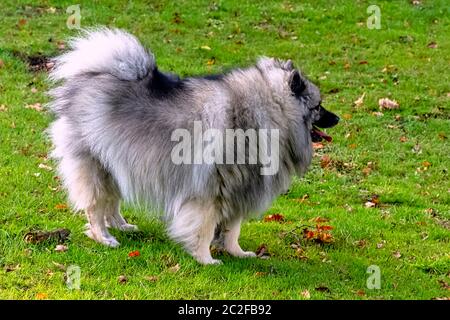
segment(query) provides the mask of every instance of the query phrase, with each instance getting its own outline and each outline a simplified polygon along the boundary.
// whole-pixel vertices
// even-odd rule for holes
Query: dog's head
[[[303,119],[307,124],[311,126],[311,136],[313,142],[318,142],[323,140],[332,141],[331,137],[319,129],[330,128],[338,124],[340,119],[337,115],[325,109],[322,105],[320,91],[317,86],[310,81],[298,70],[294,66],[291,60],[286,61],[282,61],[270,58],[262,58],[257,65],[267,73],[270,73],[270,78],[275,79],[274,83],[280,83],[283,85],[277,90],[284,91],[289,90],[288,95],[295,97],[294,104],[299,108],[303,108]]]

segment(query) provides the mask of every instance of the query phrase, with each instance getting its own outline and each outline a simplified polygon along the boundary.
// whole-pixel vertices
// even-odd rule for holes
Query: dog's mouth
[[[312,141],[315,142],[320,142],[324,140],[328,141],[326,142],[330,142],[332,141],[332,137],[324,132],[319,128],[317,126],[313,125],[311,132]]]

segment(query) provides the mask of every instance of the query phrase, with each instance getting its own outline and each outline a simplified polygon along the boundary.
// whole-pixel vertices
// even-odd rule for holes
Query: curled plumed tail
[[[137,39],[129,33],[116,29],[112,29],[100,28],[101,29],[85,30],[81,36],[72,39],[69,43],[71,50],[64,54],[54,59],[55,66],[50,74],[50,79],[55,80],[66,80],[79,75],[87,73],[101,73],[110,74],[122,80],[138,80],[143,78],[150,74],[155,67],[155,60],[153,55],[141,45]]]

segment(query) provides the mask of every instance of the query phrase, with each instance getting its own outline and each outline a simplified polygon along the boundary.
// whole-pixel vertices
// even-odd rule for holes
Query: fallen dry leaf
[[[57,244],[54,250],[58,252],[64,252],[68,250],[68,246],[60,244],[58,246]]]
[[[438,280],[438,282],[441,286],[442,288],[446,290],[450,290],[450,286],[446,281],[442,280]]]
[[[7,272],[12,272],[17,270],[20,269],[20,264],[15,264],[17,265],[7,265],[4,267],[4,271]]]
[[[41,103],[37,103],[33,104],[30,104],[25,106],[26,109],[32,109],[39,112],[43,111],[43,107],[42,107]]]
[[[377,243],[376,248],[379,249],[383,248],[386,243],[386,242],[387,241],[383,240],[379,243]]]
[[[36,299],[39,300],[43,300],[48,298],[48,294],[46,293],[37,293],[36,295]]]
[[[144,277],[144,279],[150,282],[156,282],[160,279],[159,278],[158,276],[148,276]]]
[[[364,102],[364,98],[366,94],[365,91],[358,99],[353,102],[354,106],[357,108],[358,108],[362,106]]]
[[[123,284],[127,283],[128,279],[125,275],[120,275],[118,278],[118,282],[121,284]]]
[[[306,299],[310,299],[311,297],[309,290],[305,289],[306,290],[301,291],[301,293],[300,293],[302,297]]]
[[[400,136],[400,140],[399,138],[400,142],[405,143],[403,142],[407,142],[407,140],[408,140],[406,136],[402,136],[401,138]]]
[[[427,46],[429,48],[434,49],[438,48],[438,47],[437,43],[433,41],[434,42],[430,42]]]
[[[303,198],[299,198],[293,199],[293,200],[300,203],[304,203],[309,197],[309,196],[310,195],[306,194],[301,197]]]
[[[209,46],[205,45],[204,45],[200,47],[203,51],[204,50],[210,51],[211,49]]]
[[[261,244],[257,249],[255,253],[256,253],[257,257],[264,259],[266,259],[271,256],[270,255],[268,251],[267,245],[265,244]]]
[[[177,264],[169,268],[168,269],[169,272],[174,273],[178,272],[180,269],[181,268],[179,263],[177,263]]]
[[[31,93],[36,93],[39,91],[34,87],[33,87],[30,89]]]
[[[276,214],[273,214],[265,216],[263,221],[266,222],[281,222],[285,221],[285,219],[283,215],[279,213],[274,213]]]
[[[423,167],[427,167],[426,168],[431,166],[431,163],[427,161],[423,161],[422,163]]]
[[[67,204],[61,203],[56,205],[55,206],[54,208],[58,210],[64,210],[68,208]]]
[[[323,155],[320,160],[320,164],[321,168],[326,168],[331,164],[331,160],[330,156],[326,155]]]
[[[347,113],[342,115],[343,119],[348,120],[352,119],[352,114],[349,114]]]
[[[0,68],[3,68],[5,65],[3,60],[1,58],[0,60]]]
[[[381,112],[372,112],[372,116],[373,115],[377,117],[381,117],[385,115]]]
[[[128,257],[132,258],[140,256],[140,252],[138,250],[134,250],[136,251],[133,251],[129,253],[128,252]]]
[[[385,110],[389,110],[398,109],[399,107],[399,106],[398,102],[394,100],[390,100],[389,98],[383,98],[379,99],[378,103],[380,110],[381,111]]]
[[[257,272],[256,271],[255,276],[264,276],[268,274],[267,272]]]
[[[314,150],[319,150],[324,148],[324,147],[323,143],[319,142],[316,142],[312,143],[312,145]]]
[[[394,253],[393,251],[393,255],[392,253],[393,257],[395,257],[396,259],[400,259],[402,255],[401,254],[399,251],[395,251]]]
[[[39,164],[38,168],[43,169],[48,171],[52,171],[53,169],[53,168],[45,164],[41,163],[42,164]]]
[[[25,26],[27,24],[27,20],[23,18],[18,21],[18,26],[21,27]]]
[[[216,61],[215,57],[213,57],[209,59],[208,58],[207,65],[210,66],[214,65]]]
[[[52,261],[52,262],[58,269],[62,271],[66,271],[67,267],[62,264]]]
[[[3,104],[1,105],[0,106],[0,112],[6,112],[8,110],[6,106]]]
[[[450,300],[450,297],[435,297],[437,298],[433,298],[432,300]]]

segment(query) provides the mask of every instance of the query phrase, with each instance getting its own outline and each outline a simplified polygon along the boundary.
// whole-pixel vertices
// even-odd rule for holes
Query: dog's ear
[[[293,94],[297,97],[303,96],[302,95],[306,88],[305,82],[303,80],[298,70],[294,70],[291,75],[290,80],[290,87]]]

